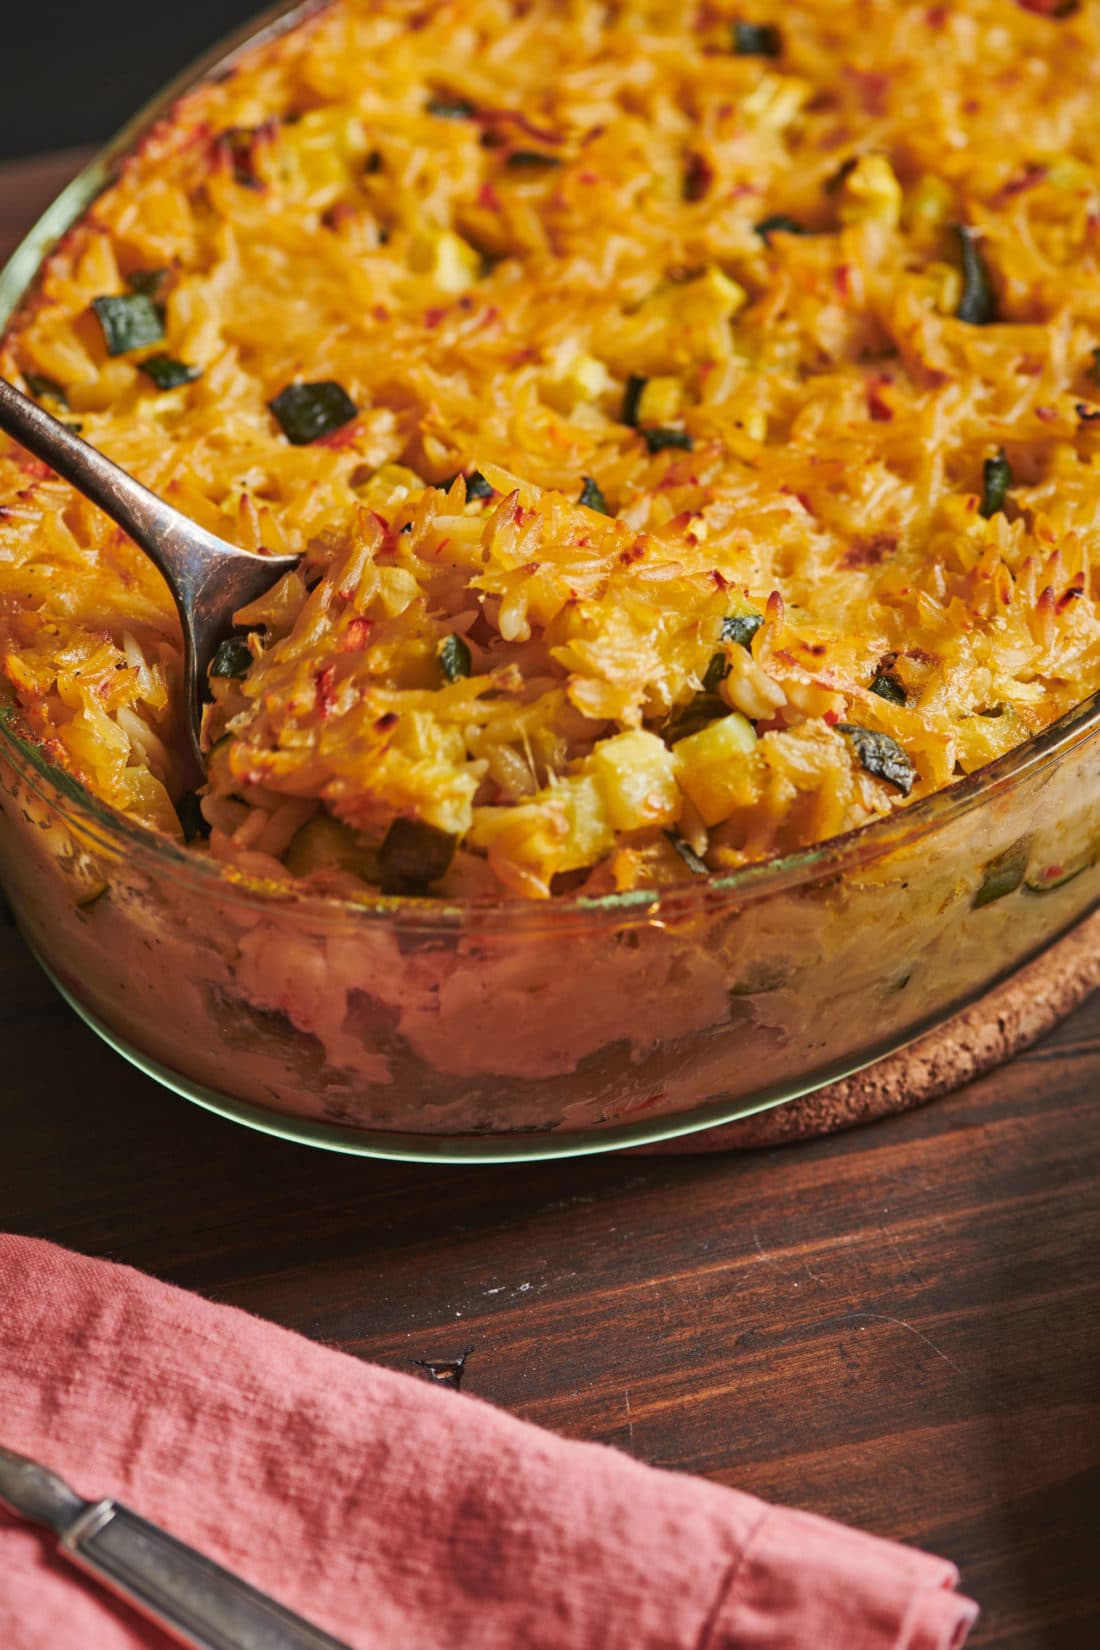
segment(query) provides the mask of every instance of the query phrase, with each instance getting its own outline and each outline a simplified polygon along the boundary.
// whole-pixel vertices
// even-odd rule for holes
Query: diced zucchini
[[[507,168],[514,170],[536,170],[561,166],[561,157],[548,152],[532,150],[514,150],[508,156],[505,163]]]
[[[771,58],[779,57],[782,52],[782,34],[775,24],[749,22],[737,20],[731,24],[731,42],[734,54],[744,56],[761,56]]]
[[[918,777],[917,771],[908,755],[899,743],[888,734],[853,724],[838,723],[836,731],[846,736],[855,748],[860,764],[866,772],[892,783],[905,795],[909,794]]]
[[[244,676],[253,662],[253,656],[247,640],[243,637],[234,636],[226,639],[220,643],[213,657],[208,673],[211,678],[237,679]]]
[[[448,683],[470,675],[472,662],[470,650],[464,638],[455,632],[446,637],[440,645],[437,655],[444,675]]]
[[[1100,841],[1095,846],[1068,863],[1056,863],[1043,868],[1025,878],[1024,888],[1027,893],[1037,895],[1047,894],[1070,883],[1100,862]]]
[[[156,354],[139,363],[139,370],[151,379],[158,390],[165,391],[185,385],[195,381],[202,376],[202,368],[189,365],[164,354]]]
[[[730,665],[725,653],[718,652],[712,655],[702,679],[702,687],[705,694],[716,694],[719,687],[730,671]]]
[[[625,389],[621,413],[621,422],[634,428],[639,422],[639,406],[648,380],[642,375],[632,374],[628,379]]]
[[[546,380],[543,389],[544,398],[561,413],[570,414],[581,405],[588,405],[597,400],[611,385],[611,376],[603,362],[597,357],[585,352],[563,352]]]
[[[135,292],[129,294],[96,297],[93,301],[92,307],[100,324],[107,350],[112,357],[124,354],[162,342],[165,338],[163,313],[153,299],[144,293]]]
[[[134,270],[125,279],[132,292],[141,294],[155,300],[160,297],[165,282],[170,271],[165,267]]]
[[[693,449],[693,439],[688,431],[674,428],[659,427],[642,429],[642,433],[650,455],[666,449],[678,449],[688,451]]]
[[[957,318],[973,325],[986,325],[996,320],[996,301],[992,282],[974,233],[969,227],[960,224],[955,226],[962,256],[963,274],[963,292],[956,310]]]
[[[577,501],[581,505],[608,516],[612,514],[601,489],[598,484],[592,477],[584,476],[582,489]]]
[[[426,106],[429,113],[437,118],[453,120],[470,120],[477,114],[476,106],[467,99],[442,95],[432,96]]]
[[[900,706],[905,706],[907,702],[907,696],[905,688],[897,678],[885,672],[878,672],[870,684],[870,691],[890,703]]]
[[[334,381],[295,382],[288,385],[267,404],[289,441],[295,445],[305,445],[321,438],[344,426],[357,416],[356,404],[340,384]]]
[[[769,245],[771,234],[780,233],[802,236],[811,233],[806,227],[784,213],[774,213],[754,225],[755,232]]]
[[[973,897],[972,908],[978,909],[1002,899],[1019,888],[1025,878],[1030,852],[1030,839],[1024,837],[984,866],[982,881]]]
[[[410,494],[421,490],[426,483],[419,474],[408,467],[394,463],[386,463],[371,473],[352,483],[357,496],[369,505],[384,513],[392,510],[408,498]]]
[[[946,223],[953,210],[955,199],[951,186],[934,174],[926,174],[920,178],[907,199],[904,214],[905,220],[911,228],[923,228],[929,231],[938,230]]]
[[[704,876],[709,875],[709,869],[705,862],[683,838],[673,831],[665,831],[665,837],[683,862],[693,874]]]
[[[1073,193],[1084,194],[1091,191],[1095,181],[1093,169],[1086,160],[1071,154],[1062,154],[1051,163],[1046,173],[1046,181],[1054,187]],[[1048,0],[1049,8],[1046,15],[1065,16],[1078,9],[1081,0]]]
[[[982,477],[982,494],[979,512],[986,520],[998,513],[1003,513],[1008,492],[1013,480],[1012,469],[1002,449],[997,455],[984,461]]]
[[[69,405],[65,389],[55,380],[47,376],[28,371],[23,374],[28,391],[38,400],[45,398],[53,399],[66,409]]]
[[[379,869],[378,851],[367,845],[352,828],[325,812],[316,815],[298,830],[291,842],[285,857],[287,868],[296,876],[305,877],[316,870],[337,869],[356,875],[365,881],[377,881]]]
[[[749,612],[737,615],[728,615],[722,619],[721,640],[736,642],[750,653],[753,638],[764,622],[763,615],[753,612]]]
[[[730,714],[730,706],[714,692],[706,691],[695,695],[692,700],[681,706],[660,730],[660,737],[669,748],[696,733],[713,722]]]
[[[378,864],[383,891],[390,893],[401,893],[422,891],[445,874],[453,858],[456,846],[455,837],[421,820],[397,818],[392,823],[378,853]]]

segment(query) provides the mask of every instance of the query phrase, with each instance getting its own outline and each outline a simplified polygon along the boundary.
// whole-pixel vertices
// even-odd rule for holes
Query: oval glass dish
[[[1036,739],[976,775],[896,816],[811,851],[693,886],[535,905],[518,901],[460,907],[429,900],[383,899],[364,907],[232,879],[220,868],[122,821],[49,766],[10,716],[0,718],[0,876],[24,934],[70,1002],[117,1049],[174,1090],[236,1119],[303,1141],[366,1154],[470,1161],[564,1155],[657,1141],[780,1104],[883,1056],[969,1002],[1082,917],[1100,897],[1100,700],[1094,698]]]
[[[299,1141],[369,1155],[465,1162],[563,1156],[668,1139],[777,1105],[871,1063],[950,1016],[1074,924],[1100,901],[1100,698],[1095,696],[1039,735],[971,777],[859,831],[802,852],[689,884],[601,897],[454,905],[440,900],[380,897],[352,903],[247,879],[126,822],[50,763],[0,696],[0,878],[26,938],[67,999],[109,1043],[168,1087],[229,1117]],[[83,212],[128,150],[184,89],[227,66],[237,51],[301,19],[309,5],[268,20],[179,80],[62,194],[0,276],[0,324],[15,309],[50,244]]]

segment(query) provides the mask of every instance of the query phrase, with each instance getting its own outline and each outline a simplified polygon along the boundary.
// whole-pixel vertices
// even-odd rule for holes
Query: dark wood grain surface
[[[1094,1650],[1100,1643],[1098,1508],[1100,1504],[1100,1127],[1100,995],[1014,1064],[928,1109],[813,1145],[713,1158],[630,1157],[476,1170],[396,1166],[344,1159],[249,1134],[161,1091],[104,1048],[56,998],[10,926],[0,927],[0,1223],[122,1261],[400,1370],[469,1353],[466,1388],[534,1422],[933,1549],[955,1558],[983,1611],[973,1650]],[[10,244],[72,167],[68,157],[0,171],[0,241]]]

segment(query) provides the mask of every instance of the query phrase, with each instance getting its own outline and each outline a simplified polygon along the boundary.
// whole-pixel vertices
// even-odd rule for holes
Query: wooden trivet
[[[999,986],[935,1030],[861,1072],[766,1112],[676,1140],[639,1149],[655,1153],[697,1153],[748,1147],[766,1147],[834,1132],[922,1105],[961,1086],[1027,1048],[1073,1011],[1100,983],[1100,914],[1098,910]]]

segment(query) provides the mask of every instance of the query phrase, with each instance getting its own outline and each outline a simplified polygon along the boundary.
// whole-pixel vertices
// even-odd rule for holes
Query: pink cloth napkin
[[[957,1570],[946,1561],[686,1476],[650,1469],[607,1447],[565,1442],[474,1399],[360,1362],[235,1310],[211,1304],[122,1266],[89,1260],[36,1240],[0,1235],[0,1442],[56,1468],[85,1496],[114,1495],[360,1650],[930,1650],[960,1647],[978,1611],[953,1591]],[[51,1539],[0,1511],[0,1644],[7,1650],[167,1650],[168,1639],[88,1584],[55,1555]]]

